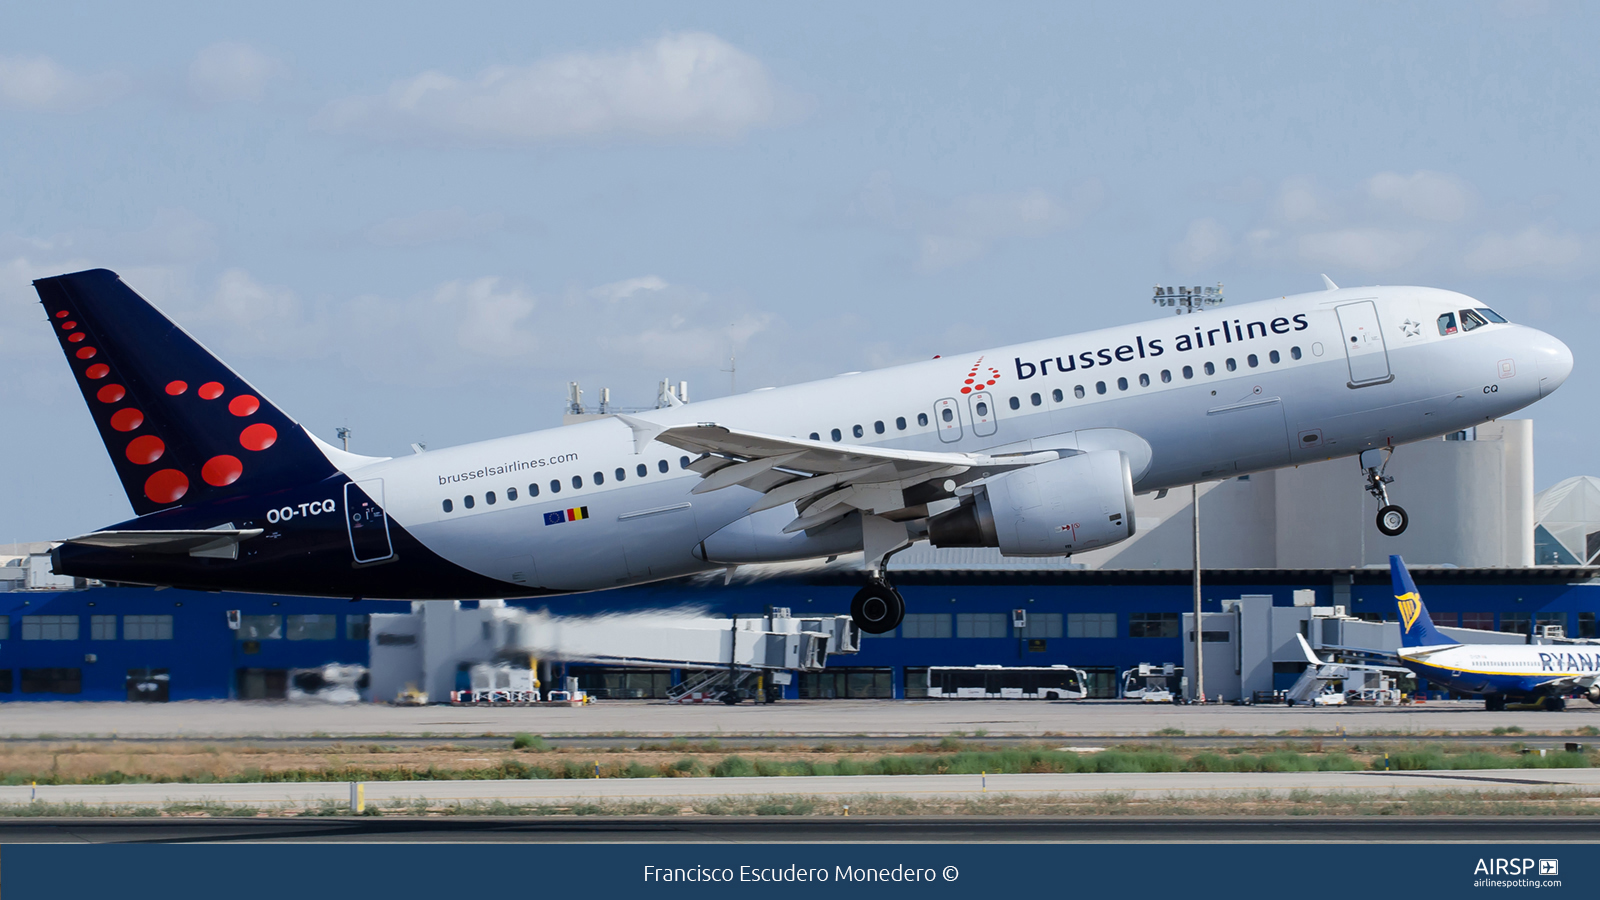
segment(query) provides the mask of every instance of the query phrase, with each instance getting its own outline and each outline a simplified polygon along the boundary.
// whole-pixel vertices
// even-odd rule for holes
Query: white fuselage
[[[1127,452],[1138,492],[1358,453],[1453,432],[1522,408],[1560,384],[1571,367],[1570,352],[1556,339],[1528,327],[1498,323],[1442,335],[1438,318],[1484,305],[1461,294],[1428,288],[1394,287],[1326,291],[964,354],[641,413],[638,418],[666,425],[711,421],[746,431],[886,448],[975,452],[1059,448],[1113,448]],[[757,536],[749,545],[778,559],[818,556],[849,547],[763,540],[795,517],[793,507],[741,523],[758,494],[741,486],[691,496],[700,476],[683,468],[690,456],[657,442],[636,453],[633,430],[617,419],[603,419],[376,462],[340,454],[334,460],[354,481],[375,486],[392,520],[447,560],[519,588],[578,592],[677,576],[759,559],[702,559],[701,543],[731,525]],[[584,519],[547,526],[548,512],[584,508]]]
[[[1420,676],[1430,681],[1464,693],[1525,695],[1540,693],[1543,686],[1562,681],[1566,689],[1556,693],[1572,693],[1576,684],[1600,678],[1600,647],[1585,645],[1527,645],[1465,644],[1452,646],[1403,648],[1399,653],[1401,661]]]

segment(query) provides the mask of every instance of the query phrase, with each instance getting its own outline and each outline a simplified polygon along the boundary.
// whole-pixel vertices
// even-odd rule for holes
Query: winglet
[[[1315,653],[1303,635],[1297,633],[1296,637],[1302,650],[1308,661],[1311,665],[1323,665],[1324,661],[1317,657]]]
[[[629,427],[633,432],[636,454],[642,454],[646,446],[662,433],[667,430],[667,426],[623,414],[616,414],[614,417]]]
[[[1325,274],[1320,275],[1325,285],[1325,290],[1330,291],[1339,290],[1339,287]]]

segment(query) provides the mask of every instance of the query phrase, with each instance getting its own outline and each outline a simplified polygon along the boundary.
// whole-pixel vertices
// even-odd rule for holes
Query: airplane
[[[1403,507],[1388,502],[1386,464],[1396,445],[1451,433],[1520,409],[1558,388],[1573,368],[1570,350],[1552,335],[1509,322],[1485,304],[1457,292],[1417,287],[1335,288],[1169,319],[1052,338],[805,383],[586,422],[394,458],[363,456],[329,445],[304,428],[107,269],[37,279],[35,288],[137,517],[62,542],[51,552],[56,573],[120,583],[361,599],[518,599],[597,590],[759,564],[863,553],[865,584],[852,600],[852,616],[863,631],[883,634],[899,624],[906,606],[886,573],[890,556],[921,539],[940,547],[997,547],[1004,556],[1065,556],[1123,541],[1135,533],[1134,494],[1331,458],[1357,456],[1384,534],[1399,534],[1409,522]]]
[[[1483,695],[1486,710],[1503,711],[1509,699],[1556,711],[1565,709],[1565,696],[1582,691],[1591,703],[1600,703],[1600,647],[1573,645],[1467,644],[1450,639],[1437,630],[1400,555],[1390,555],[1392,585],[1399,612],[1402,645],[1398,653],[1401,664],[1428,681],[1455,692]]]

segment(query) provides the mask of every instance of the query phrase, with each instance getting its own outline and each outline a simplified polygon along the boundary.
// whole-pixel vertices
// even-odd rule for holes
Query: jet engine
[[[1591,703],[1600,705],[1600,684],[1589,686],[1586,692],[1585,696]]]
[[[1127,455],[1118,449],[1087,452],[1007,473],[980,484],[958,507],[929,517],[928,530],[930,542],[937,547],[997,547],[1007,557],[1062,556],[1119,542],[1135,534],[1134,498],[1130,465]]]

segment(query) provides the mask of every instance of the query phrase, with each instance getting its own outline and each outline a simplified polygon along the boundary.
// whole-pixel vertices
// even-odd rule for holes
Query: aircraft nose
[[[1572,371],[1574,362],[1572,353],[1565,343],[1553,336],[1536,330],[1533,348],[1539,382],[1539,394],[1541,398],[1548,395],[1563,384]]]

